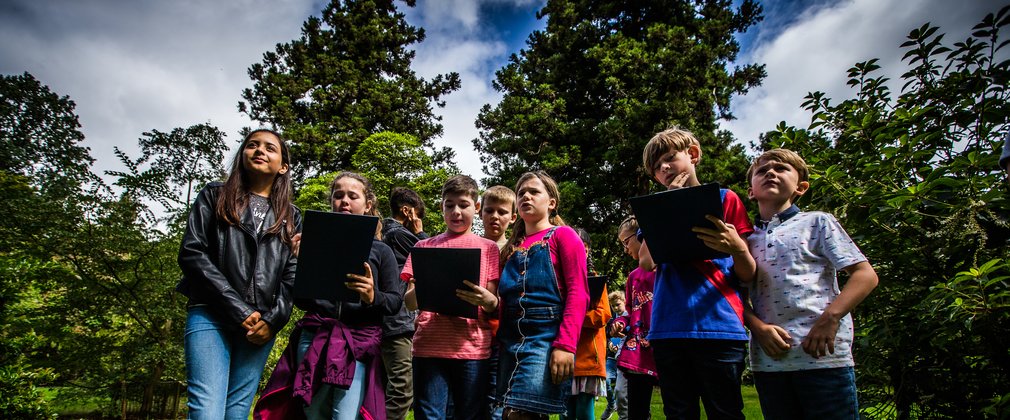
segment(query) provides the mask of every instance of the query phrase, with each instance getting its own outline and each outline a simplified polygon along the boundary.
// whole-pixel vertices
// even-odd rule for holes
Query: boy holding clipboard
[[[413,367],[415,399],[414,419],[446,419],[447,398],[452,398],[454,409],[453,418],[457,420],[480,418],[487,415],[488,362],[493,334],[488,319],[498,313],[497,285],[499,273],[498,248],[495,242],[479,237],[471,231],[473,220],[480,208],[477,183],[471,178],[463,174],[449,179],[443,186],[441,205],[447,232],[418,242],[414,249],[433,248],[454,248],[464,254],[471,249],[479,250],[479,278],[464,282],[466,289],[456,289],[455,295],[440,296],[448,305],[461,300],[476,307],[476,319],[433,312],[422,309],[418,315],[413,347]],[[420,267],[421,252],[412,251],[405,264],[400,278],[409,283],[405,298],[406,307],[412,310],[418,308],[417,289],[433,286],[440,278],[415,278],[415,257]],[[445,265],[445,277],[451,277],[462,267]]]
[[[747,249],[746,237],[753,231],[741,199],[732,191],[724,189],[719,192],[722,206],[722,220],[708,215],[710,223],[693,229],[705,246],[730,256],[701,259],[678,260],[656,264],[649,251],[648,242],[677,232],[649,232],[642,218],[644,240],[639,251],[640,267],[646,271],[656,270],[656,276],[650,330],[647,337],[653,349],[666,418],[675,419],[698,419],[700,415],[698,401],[700,397],[709,418],[744,419],[740,384],[744,363],[745,346],[748,336],[743,324],[743,306],[734,274],[746,277],[747,282],[753,276],[755,263]],[[669,190],[700,186],[695,169],[701,158],[700,142],[689,132],[672,127],[657,134],[644,146],[643,161],[646,171],[658,182]]]

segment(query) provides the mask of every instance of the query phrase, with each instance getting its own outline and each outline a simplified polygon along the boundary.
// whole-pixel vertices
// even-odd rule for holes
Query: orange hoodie
[[[607,340],[605,327],[612,314],[607,296],[608,292],[605,286],[601,297],[596,307],[586,313],[580,334],[576,354],[574,376],[596,376],[606,378],[606,358]]]

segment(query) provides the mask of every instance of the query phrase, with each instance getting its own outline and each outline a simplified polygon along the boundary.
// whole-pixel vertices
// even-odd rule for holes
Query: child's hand
[[[469,287],[470,290],[457,289],[455,292],[457,297],[473,305],[481,307],[486,312],[492,312],[496,310],[498,305],[498,298],[488,290],[480,286],[464,280],[464,284]]]
[[[263,345],[269,341],[273,334],[272,330],[268,323],[262,320],[260,320],[253,328],[248,331],[246,336],[247,340],[256,345]]]
[[[410,231],[416,235],[423,231],[423,220],[417,216],[417,209],[411,208],[410,215],[405,225]]]
[[[683,188],[690,178],[690,173],[686,171],[682,172],[673,178],[667,186],[669,190]]]
[[[248,331],[252,329],[259,321],[260,323],[261,316],[260,312],[255,311],[247,317],[241,324],[242,327]]]
[[[626,326],[623,321],[616,321],[610,324],[610,336],[614,337],[623,338],[626,336],[624,330]]]
[[[365,272],[364,276],[351,273],[347,274],[348,281],[345,283],[347,288],[359,293],[362,301],[366,304],[371,305],[374,301],[374,283],[370,265],[364,262]]]
[[[549,365],[549,369],[551,373],[551,377],[554,384],[559,384],[565,379],[573,375],[575,354],[573,353],[556,348],[553,348],[550,355]]]
[[[803,340],[801,344],[804,351],[815,358],[819,358],[828,354],[834,354],[834,343],[840,321],[825,310],[817,319],[807,335]]]
[[[714,224],[716,228],[693,227],[692,231],[698,234],[698,238],[702,240],[707,246],[717,251],[729,254],[735,256],[749,252],[747,243],[738,233],[734,225],[726,223],[716,217],[707,214],[705,218]]]
[[[291,250],[295,257],[299,256],[300,247],[300,243],[302,234],[300,233],[296,233],[291,239]]]
[[[760,345],[764,352],[769,356],[776,359],[783,357],[791,348],[791,343],[792,337],[782,328],[776,325],[770,324],[762,324],[764,325],[752,328],[751,332]]]

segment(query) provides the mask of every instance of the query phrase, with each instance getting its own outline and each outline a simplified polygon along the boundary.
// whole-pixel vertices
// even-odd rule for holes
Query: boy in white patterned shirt
[[[760,217],[747,241],[757,265],[756,275],[749,287],[753,311],[745,311],[746,324],[751,331],[751,365],[763,413],[766,418],[827,419],[859,419],[852,352],[853,326],[850,312],[877,286],[878,278],[872,267],[832,215],[818,211],[802,212],[792,203],[808,190],[808,167],[801,157],[788,149],[774,149],[759,156],[750,167],[747,175],[750,182],[749,197],[758,201]],[[844,289],[839,290],[836,274],[837,269],[845,270],[850,275]]]

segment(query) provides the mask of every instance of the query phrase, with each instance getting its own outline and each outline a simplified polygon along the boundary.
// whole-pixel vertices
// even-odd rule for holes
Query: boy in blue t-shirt
[[[853,325],[850,313],[877,285],[878,279],[874,269],[832,215],[818,211],[802,212],[792,203],[808,190],[808,167],[800,156],[788,149],[776,149],[764,153],[756,159],[748,171],[749,195],[758,202],[760,215],[754,234],[746,239],[757,266],[756,276],[749,286],[753,312],[748,308],[744,316],[752,333],[750,350],[751,364],[763,414],[766,418],[827,419],[859,419],[852,352]],[[844,288],[839,290],[836,273],[839,268],[850,274]]]
[[[640,250],[640,266],[647,271],[657,268],[650,332],[647,337],[653,350],[666,417],[672,419],[700,419],[699,397],[709,418],[744,419],[741,385],[745,348],[748,337],[743,325],[743,303],[737,289],[738,282],[734,274],[742,281],[750,281],[754,272],[754,261],[747,249],[746,236],[753,231],[742,202],[734,192],[723,188],[721,192],[724,212],[724,222],[712,217],[713,226],[693,228],[706,245],[732,257],[655,265],[644,241]],[[702,155],[699,141],[689,132],[672,127],[657,134],[644,146],[643,161],[646,171],[658,182],[670,189],[701,185],[695,172]]]

